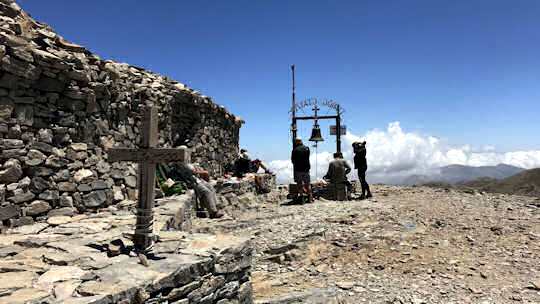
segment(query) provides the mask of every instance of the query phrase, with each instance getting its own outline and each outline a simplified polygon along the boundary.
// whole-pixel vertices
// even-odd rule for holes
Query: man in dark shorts
[[[298,186],[298,191],[302,196],[305,192],[308,196],[310,204],[313,200],[310,184],[310,151],[308,147],[304,145],[301,139],[295,139],[295,143],[294,148],[291,155],[291,159],[293,166],[294,180]]]
[[[371,198],[372,196],[369,186],[366,180],[367,163],[366,154],[366,141],[362,142],[356,142],[352,144],[353,150],[355,154],[354,159],[354,163],[355,167],[358,171],[358,175],[362,190],[362,194],[360,199]]]

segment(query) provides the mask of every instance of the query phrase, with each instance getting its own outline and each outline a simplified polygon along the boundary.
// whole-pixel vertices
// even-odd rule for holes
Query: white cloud
[[[344,156],[352,164],[352,141],[367,140],[368,179],[375,182],[392,182],[402,177],[414,174],[428,174],[435,173],[439,167],[452,164],[475,166],[496,165],[502,163],[525,168],[531,168],[540,167],[540,150],[522,151],[499,153],[491,146],[487,146],[477,151],[467,145],[460,147],[449,147],[436,137],[403,131],[399,122],[391,122],[385,131],[373,129],[362,136],[349,134],[344,137]],[[269,166],[278,176],[278,181],[285,183],[292,180],[292,165],[289,160],[276,160],[269,162]],[[319,152],[318,157],[318,176],[323,176],[333,155],[329,152]],[[315,156],[312,152],[311,163],[313,177],[315,172]]]

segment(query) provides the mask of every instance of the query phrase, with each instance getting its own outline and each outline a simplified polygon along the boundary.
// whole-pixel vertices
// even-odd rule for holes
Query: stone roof
[[[50,26],[36,21],[28,14],[13,0],[0,0],[0,56],[2,60],[1,69],[25,79],[36,81],[47,71],[40,70],[41,65],[64,71],[67,77],[86,82],[103,82],[102,75],[98,75],[102,66],[110,75],[111,81],[126,79],[130,79],[135,82],[140,81],[137,85],[137,90],[153,90],[165,87],[172,89],[184,94],[192,94],[194,102],[208,103],[227,116],[233,116],[238,123],[244,122],[239,118],[227,111],[223,106],[218,105],[209,97],[179,82],[136,66],[102,59],[84,47],[71,42],[56,33]],[[7,53],[6,46],[10,48],[11,57],[3,56]],[[51,77],[56,75],[46,75]]]

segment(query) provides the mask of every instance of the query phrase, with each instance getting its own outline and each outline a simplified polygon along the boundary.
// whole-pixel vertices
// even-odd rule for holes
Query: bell
[[[312,133],[310,138],[309,141],[315,142],[319,142],[324,141],[321,134],[321,130],[318,124],[315,124],[312,130]]]

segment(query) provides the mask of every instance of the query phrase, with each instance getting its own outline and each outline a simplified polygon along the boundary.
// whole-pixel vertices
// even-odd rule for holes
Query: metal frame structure
[[[300,120],[314,120],[317,125],[318,120],[325,119],[334,119],[336,123],[336,152],[341,152],[341,114],[343,113],[340,105],[334,102],[333,102],[332,108],[335,107],[336,115],[328,115],[318,116],[317,112],[319,109],[317,105],[317,100],[315,99],[314,109],[312,110],[316,113],[312,116],[297,116],[296,113],[297,106],[296,102],[296,98],[295,73],[295,65],[291,65],[292,75],[292,104],[291,108],[292,118],[291,128],[292,134],[292,142],[294,147],[294,141],[297,137],[297,122]]]

